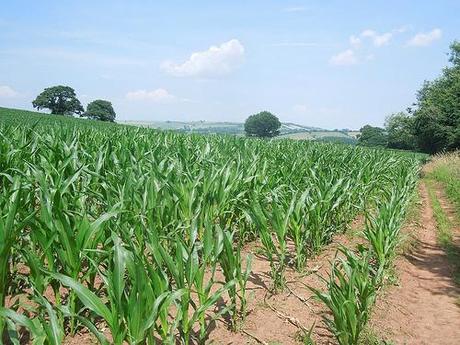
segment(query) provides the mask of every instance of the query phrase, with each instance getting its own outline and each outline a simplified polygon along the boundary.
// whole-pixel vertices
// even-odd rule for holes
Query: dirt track
[[[456,303],[460,294],[460,289],[455,284],[452,278],[452,269],[442,248],[437,244],[436,235],[436,225],[428,195],[427,187],[422,183],[420,187],[421,209],[416,248],[398,260],[396,269],[399,279],[399,285],[390,287],[382,297],[378,300],[372,322],[372,327],[381,338],[389,340],[396,344],[415,344],[419,345],[432,344],[456,345],[460,344],[460,307]],[[437,195],[442,205],[448,205],[448,202],[439,191]],[[459,233],[456,229],[457,240]]]

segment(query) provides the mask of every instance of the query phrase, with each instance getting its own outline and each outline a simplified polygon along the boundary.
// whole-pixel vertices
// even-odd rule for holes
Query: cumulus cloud
[[[361,39],[358,37],[354,35],[352,35],[351,37],[350,35],[349,41],[352,47],[357,48],[361,46]]]
[[[9,98],[16,97],[18,94],[15,90],[10,87],[6,85],[0,85],[0,97],[3,98]]]
[[[156,103],[169,103],[175,100],[176,98],[174,95],[170,94],[167,90],[162,88],[159,88],[151,91],[143,90],[132,91],[127,93],[126,96],[127,99],[133,101],[150,101]]]
[[[409,30],[409,27],[406,25],[388,32],[380,33],[372,29],[364,29],[361,33],[349,36],[349,44],[350,48],[332,57],[329,62],[333,65],[352,65],[361,62],[373,60],[375,56],[372,54],[364,55],[365,51],[363,52],[361,48],[367,48],[371,44],[375,47],[381,47],[389,44],[392,39],[397,35]]]
[[[348,49],[334,56],[330,59],[330,64],[340,66],[351,65],[355,64],[359,61],[358,60],[353,50],[352,49]]]
[[[245,50],[242,44],[237,39],[233,39],[218,46],[212,46],[207,50],[193,53],[188,60],[182,63],[177,63],[169,61],[163,62],[161,67],[165,72],[178,77],[214,77],[228,74],[236,68],[243,62]]]
[[[370,29],[367,29],[362,32],[360,36],[365,38],[369,38],[373,41],[374,46],[379,47],[386,45],[387,45],[393,36],[393,33],[389,32],[383,33],[384,34],[379,34],[375,31]]]
[[[408,45],[413,46],[428,46],[435,41],[441,38],[442,37],[442,33],[441,29],[437,28],[436,28],[431,31],[426,33],[420,33],[416,34],[413,38],[409,40]]]

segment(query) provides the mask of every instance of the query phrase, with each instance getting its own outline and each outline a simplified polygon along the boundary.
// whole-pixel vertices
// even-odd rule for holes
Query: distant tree
[[[247,118],[244,125],[244,129],[247,136],[254,137],[273,137],[279,135],[279,131],[281,124],[278,118],[274,115],[266,111],[264,111],[257,114],[252,115]]]
[[[410,150],[414,150],[416,147],[416,138],[413,133],[413,118],[408,115],[409,114],[403,112],[399,112],[391,115],[386,119],[385,126],[386,131],[388,135],[388,148]]]
[[[366,125],[360,129],[360,133],[358,139],[358,144],[364,146],[378,146],[387,147],[388,137],[384,129],[379,127],[375,127],[368,125]]]
[[[80,102],[77,98],[75,92],[71,87],[59,85],[59,86],[50,87],[45,89],[42,93],[40,93],[32,103],[34,108],[41,109],[47,109],[51,110],[51,114],[67,115],[80,114],[84,111],[83,107]]]
[[[418,147],[423,151],[429,153],[433,153],[445,150],[454,150],[460,148],[460,42],[454,41],[450,47],[451,51],[449,60],[453,65],[444,69],[440,77],[431,82],[425,81],[423,87],[418,91],[416,103],[411,111],[413,115],[413,132],[416,137]]]
[[[95,100],[88,104],[87,109],[83,116],[93,119],[97,120],[104,121],[114,122],[116,115],[111,102],[104,100]]]

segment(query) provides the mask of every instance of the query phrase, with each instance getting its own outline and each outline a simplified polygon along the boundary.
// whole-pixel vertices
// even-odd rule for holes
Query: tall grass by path
[[[454,241],[454,236],[453,229],[459,226],[460,222],[460,152],[454,152],[435,156],[427,166],[427,173],[424,179],[428,189],[430,201],[432,206],[437,227],[437,239],[439,244],[443,247],[452,266],[453,270],[453,277],[456,283],[460,285],[460,243]],[[447,197],[447,201],[453,205],[451,217],[450,218],[440,201],[436,192],[440,188]]]

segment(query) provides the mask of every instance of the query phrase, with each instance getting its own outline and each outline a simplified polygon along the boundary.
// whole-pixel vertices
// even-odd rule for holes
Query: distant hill
[[[119,124],[128,125],[166,130],[174,130],[187,133],[244,135],[244,124],[235,122],[219,122],[197,121],[184,122],[178,121],[118,121]],[[352,144],[356,142],[356,135],[360,132],[341,130],[327,130],[316,127],[300,125],[293,123],[282,123],[279,139],[287,138],[297,140],[311,140],[348,143]],[[0,107],[0,118],[12,120],[16,117],[27,116],[36,116],[37,120],[46,121],[55,121],[56,117],[45,113]],[[89,126],[92,121],[79,118],[65,117],[69,121],[84,122]]]
[[[198,121],[183,122],[179,121],[119,121],[123,124],[169,130],[178,130],[187,132],[204,133],[221,133],[244,134],[244,124],[235,122],[220,122]],[[324,129],[309,126],[305,126],[292,123],[282,123],[281,134],[320,130]]]
[[[123,124],[167,130],[175,130],[183,132],[189,132],[205,134],[223,134],[244,135],[244,124],[235,122],[219,122],[197,121],[184,122],[178,121],[119,121]],[[298,140],[316,140],[351,143],[354,143],[356,140],[352,132],[332,130],[326,130],[321,128],[301,125],[289,122],[282,124],[279,138],[288,138]]]

